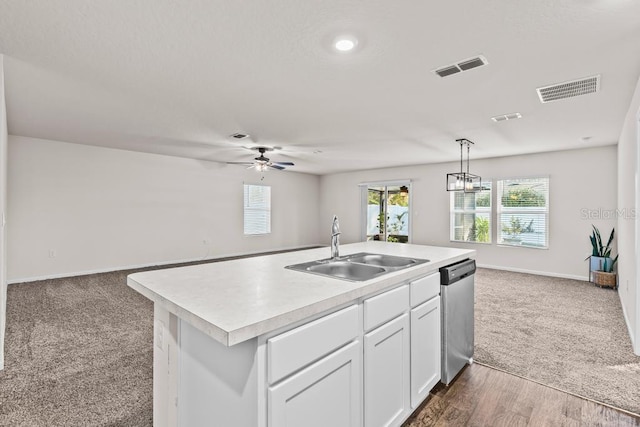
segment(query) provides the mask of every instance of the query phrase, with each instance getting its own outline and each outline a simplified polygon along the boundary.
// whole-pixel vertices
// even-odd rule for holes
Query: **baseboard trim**
[[[293,247],[277,248],[265,250],[226,254],[203,258],[176,260],[114,267],[76,272],[47,275],[14,279],[8,280],[7,284],[12,284],[25,283],[53,279],[64,278],[80,276],[103,273],[126,270],[186,263],[206,261],[211,261],[234,257],[246,257],[277,252],[282,252],[307,249],[320,247],[324,245],[303,245]]]
[[[631,326],[630,320],[628,316],[624,302],[622,300],[620,292],[619,295],[621,305],[623,313],[623,315],[627,328],[628,334],[630,338],[633,350],[635,355],[640,356],[640,349],[636,344],[635,338],[632,327]]]
[[[483,268],[500,270],[512,272],[531,274],[544,276],[561,278],[572,279],[576,280],[589,281],[589,277],[587,276],[574,275],[558,273],[541,271],[508,267],[492,265],[484,264],[477,264],[478,267]]]

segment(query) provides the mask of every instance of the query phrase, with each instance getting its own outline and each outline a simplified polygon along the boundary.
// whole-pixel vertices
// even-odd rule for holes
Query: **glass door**
[[[375,240],[402,243],[409,243],[409,237],[410,213],[409,206],[409,182],[405,185],[384,185],[372,184],[365,187],[366,191],[365,204],[363,211],[364,234],[365,240]]]

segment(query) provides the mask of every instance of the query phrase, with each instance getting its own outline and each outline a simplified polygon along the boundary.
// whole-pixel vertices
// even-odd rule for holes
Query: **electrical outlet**
[[[55,258],[56,256],[56,251],[52,249],[50,249],[49,252],[49,258]]]

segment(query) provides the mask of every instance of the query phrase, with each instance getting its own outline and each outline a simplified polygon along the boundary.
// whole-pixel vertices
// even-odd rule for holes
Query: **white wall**
[[[0,370],[4,368],[4,342],[6,322],[7,269],[6,242],[6,237],[4,219],[5,218],[7,194],[7,154],[8,136],[6,114],[6,108],[4,88],[3,55],[0,55]]]
[[[332,213],[339,215],[341,226],[341,242],[354,242],[360,239],[360,198],[358,184],[362,182],[408,179],[412,179],[412,243],[471,248],[478,251],[477,262],[484,266],[573,278],[586,279],[588,275],[588,266],[584,258],[590,254],[589,237],[592,222],[604,233],[616,225],[615,216],[608,220],[584,219],[582,209],[616,211],[616,146],[479,160],[471,159],[471,172],[481,175],[483,179],[494,179],[545,175],[550,177],[550,229],[549,250],[479,244],[449,242],[449,194],[445,189],[445,174],[459,169],[459,162],[394,168],[328,175],[321,178],[321,218],[329,218]]]
[[[265,174],[264,184],[272,185],[272,234],[265,236],[244,237],[243,232],[243,182],[260,183],[260,174],[240,166],[229,166],[210,162],[14,136],[9,135],[8,216],[8,280],[12,282],[188,260],[194,260],[318,244],[319,177],[302,173],[273,171]]]
[[[618,225],[619,234],[618,243],[620,258],[618,270],[619,274],[619,294],[634,345],[635,353],[640,355],[640,279],[638,275],[638,265],[640,261],[640,228],[638,224],[639,219],[637,214],[640,210],[640,199],[637,195],[640,191],[639,173],[640,163],[640,151],[637,146],[640,142],[640,79],[639,81],[621,132],[618,148],[618,209],[636,209],[636,214],[634,218],[618,218]]]

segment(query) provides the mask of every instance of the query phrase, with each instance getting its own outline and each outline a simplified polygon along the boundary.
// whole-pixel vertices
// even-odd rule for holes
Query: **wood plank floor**
[[[402,427],[451,426],[640,426],[640,418],[539,384],[501,371],[476,364],[467,367],[449,387],[440,384],[435,387],[427,401],[412,414]]]

